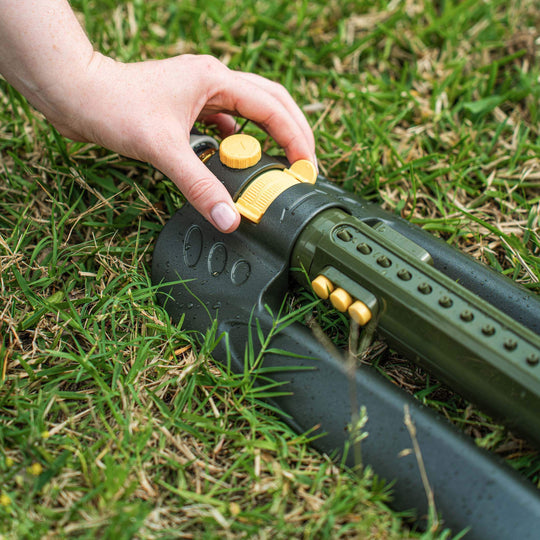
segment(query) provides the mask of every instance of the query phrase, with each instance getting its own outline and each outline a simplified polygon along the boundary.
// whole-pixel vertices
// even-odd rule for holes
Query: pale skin
[[[254,74],[233,71],[211,56],[183,55],[167,59],[125,64],[96,52],[77,20],[67,0],[0,0],[0,72],[8,82],[26,97],[64,136],[77,141],[93,142],[126,156],[150,163],[160,170],[174,182],[194,207],[217,228],[224,232],[233,232],[240,224],[240,217],[226,189],[195,155],[189,145],[189,133],[196,120],[217,125],[222,135],[233,134],[235,127],[234,115],[250,119],[267,131],[284,150],[290,162],[305,158],[316,163],[313,134],[303,114],[289,94],[282,86]]]

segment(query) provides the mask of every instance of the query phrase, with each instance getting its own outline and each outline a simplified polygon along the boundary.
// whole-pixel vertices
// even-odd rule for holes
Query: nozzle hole
[[[429,294],[432,292],[432,288],[428,283],[424,282],[419,285],[418,286],[418,291],[423,294]]]

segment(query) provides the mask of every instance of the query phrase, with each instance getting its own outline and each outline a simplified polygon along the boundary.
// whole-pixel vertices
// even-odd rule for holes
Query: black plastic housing
[[[349,427],[355,420],[360,406],[366,406],[368,421],[364,429],[370,435],[345,459],[349,466],[359,465],[355,456],[361,455],[362,464],[372,466],[377,474],[393,482],[394,508],[401,510],[415,508],[420,523],[428,513],[427,497],[415,454],[407,451],[412,448],[411,435],[404,421],[405,412],[409,411],[437,509],[442,514],[444,525],[456,532],[469,527],[467,538],[536,538],[540,514],[540,498],[537,490],[500,460],[477,447],[443,419],[389,382],[371,368],[362,366],[351,372],[342,358],[333,351],[326,350],[305,325],[295,323],[280,330],[271,341],[271,349],[291,352],[294,356],[271,353],[265,354],[260,375],[262,381],[269,377],[280,384],[284,394],[271,400],[284,412],[284,419],[297,431],[303,432],[317,428],[314,446],[321,451],[338,457],[350,439]],[[271,313],[278,314],[290,287],[290,258],[299,235],[312,219],[327,208],[341,208],[365,221],[383,221],[416,241],[432,254],[436,266],[496,305],[504,295],[504,306],[513,305],[516,318],[523,319],[523,303],[527,302],[527,321],[540,321],[540,304],[530,294],[417,228],[369,203],[357,199],[323,181],[315,187],[303,184],[290,188],[274,201],[258,225],[243,220],[239,230],[229,236],[218,232],[188,204],[174,215],[160,234],[154,251],[152,281],[163,285],[157,297],[175,322],[184,317],[184,326],[204,334],[216,317],[219,333],[224,335],[213,355],[218,361],[231,362],[231,369],[243,373],[246,345],[250,340],[260,349],[257,326],[267,335],[275,325]],[[207,165],[224,182],[235,199],[247,183],[264,168],[282,166],[266,156],[260,165],[240,172],[224,167],[215,154]],[[494,296],[486,289],[498,289]],[[486,279],[495,285],[486,288]],[[456,253],[459,263],[451,263]]]

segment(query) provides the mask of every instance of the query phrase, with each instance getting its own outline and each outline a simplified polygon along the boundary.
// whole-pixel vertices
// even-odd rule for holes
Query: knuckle
[[[160,162],[165,149],[170,146],[171,142],[169,134],[165,131],[149,130],[141,127],[132,133],[132,139],[135,145],[140,149],[139,151],[146,159],[152,163]]]
[[[184,187],[183,192],[186,198],[195,206],[202,206],[207,200],[211,199],[215,192],[215,188],[214,181],[209,178],[202,178],[193,182],[187,183]]]
[[[223,71],[227,69],[225,65],[218,59],[211,55],[204,54],[197,57],[200,64],[201,68],[212,73],[218,72],[218,73]]]
[[[289,133],[284,139],[282,143],[283,148],[286,149],[291,149],[296,141],[297,139],[296,135],[292,133]]]

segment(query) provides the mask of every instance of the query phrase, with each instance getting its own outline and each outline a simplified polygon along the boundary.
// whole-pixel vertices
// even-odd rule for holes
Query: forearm
[[[78,85],[81,75],[89,65],[93,56],[93,47],[66,0],[0,0],[0,73],[37,108],[41,111],[54,123],[58,122],[64,103],[69,99],[73,99],[79,92]]]

